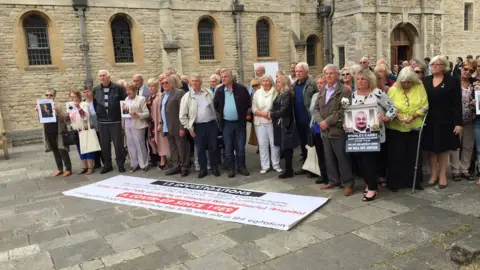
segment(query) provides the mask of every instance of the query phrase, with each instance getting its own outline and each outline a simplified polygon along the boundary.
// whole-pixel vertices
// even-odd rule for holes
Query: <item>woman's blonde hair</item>
[[[280,94],[287,91],[292,95],[293,95],[293,92],[291,88],[291,83],[290,79],[286,76],[280,76],[279,78],[278,76],[277,82],[279,82],[280,80],[281,85],[281,89],[276,89],[280,91]]]
[[[150,78],[149,80],[148,78],[147,85],[149,87],[154,87],[158,88],[159,87],[159,83],[158,79],[154,78]]]
[[[388,67],[384,64],[380,64],[376,66],[374,70],[375,74],[377,74],[379,72],[384,72],[386,77],[387,75],[388,77],[389,71]]]
[[[181,89],[182,88],[182,84],[181,80],[179,76],[175,74],[172,74],[170,77],[172,78],[173,86],[173,88]]]
[[[376,76],[373,72],[368,69],[363,69],[359,71],[358,71],[355,76],[355,83],[357,79],[360,76],[364,77],[368,82],[369,86],[369,91],[371,91],[377,88],[377,80]]]
[[[132,91],[136,93],[137,92],[137,88],[136,84],[132,83],[127,83],[125,87],[125,90],[128,91]]]

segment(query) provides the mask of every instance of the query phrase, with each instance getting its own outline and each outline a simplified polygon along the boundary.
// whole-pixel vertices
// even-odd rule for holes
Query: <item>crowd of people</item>
[[[291,63],[289,72],[278,71],[273,79],[261,64],[255,67],[255,77],[247,87],[237,82],[231,70],[218,68],[208,79],[210,88],[202,88],[202,79],[199,75],[179,76],[172,67],[157,78],[149,78],[146,83],[141,75],[134,75],[131,82],[124,81],[112,82],[108,70],[98,71],[100,84],[94,87],[71,91],[70,98],[77,110],[66,112],[61,103],[55,102],[54,109],[57,115],[57,123],[44,123],[44,140],[47,151],[53,151],[58,170],[54,175],[67,177],[73,173],[68,151],[69,146],[64,141],[66,133],[95,129],[97,136],[79,136],[75,143],[83,165],[79,174],[93,174],[98,167],[101,174],[113,171],[111,147],[113,141],[118,172],[125,173],[125,159],[129,156],[130,172],[140,171],[145,172],[153,167],[164,170],[166,175],[188,176],[193,163],[200,179],[210,173],[218,177],[222,168],[231,179],[237,173],[248,176],[245,153],[247,141],[247,122],[251,122],[249,144],[258,146],[260,173],[264,174],[272,169],[279,173],[278,178],[291,178],[298,174],[314,178],[320,189],[343,188],[346,196],[352,195],[356,177],[363,178],[365,185],[363,200],[370,201],[376,198],[379,186],[386,187],[394,193],[403,188],[423,189],[423,175],[430,175],[426,185],[447,188],[447,167],[451,165],[452,179],[475,181],[477,171],[476,164],[480,159],[480,118],[477,114],[478,106],[475,93],[480,90],[480,61],[468,56],[465,62],[459,57],[455,66],[444,55],[424,59],[424,63],[414,60],[390,67],[382,58],[372,65],[367,57],[360,58],[359,63],[349,62],[341,69],[331,64],[326,65],[316,78],[312,76],[307,63]],[[345,109],[358,105],[372,105],[378,107],[379,152],[346,152]],[[320,176],[302,169],[293,171],[293,150],[299,147],[302,163],[308,158],[307,145],[316,149]],[[84,145],[99,144],[99,151],[86,152]],[[45,97],[54,100],[57,92],[51,88],[46,90]],[[360,119],[364,129],[369,125]],[[283,169],[280,164],[282,158],[285,162]]]

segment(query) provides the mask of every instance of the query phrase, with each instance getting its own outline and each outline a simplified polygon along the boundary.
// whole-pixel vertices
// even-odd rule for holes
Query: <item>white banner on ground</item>
[[[132,177],[120,175],[92,184],[63,192],[64,195],[153,209],[197,216],[214,219],[241,223],[283,230],[288,230],[312,212],[327,202],[329,198],[294,195],[281,193],[265,192],[207,185]]]

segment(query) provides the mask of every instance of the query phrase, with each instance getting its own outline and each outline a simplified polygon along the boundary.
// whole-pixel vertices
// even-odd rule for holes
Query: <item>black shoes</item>
[[[207,177],[207,171],[203,170],[201,170],[198,175],[199,180],[200,179],[205,177],[206,175]]]
[[[230,178],[236,177],[235,176],[235,170],[233,169],[229,169],[228,176]]]
[[[181,176],[184,177],[188,176],[190,172],[189,170],[184,170],[182,171],[181,172]]]
[[[105,174],[109,172],[113,171],[113,168],[109,167],[111,168],[104,167],[100,172],[100,174]]]
[[[328,184],[328,179],[325,178],[321,176],[315,181],[315,184]]]
[[[299,170],[294,173],[296,175],[302,175],[307,173],[308,172],[302,169]]]
[[[121,167],[117,170],[121,173],[124,173],[126,171],[124,167]]]
[[[238,171],[238,173],[245,176],[249,176],[250,175],[247,169],[245,168],[240,168],[236,171]]]
[[[221,176],[220,175],[220,173],[218,169],[219,168],[214,168],[216,169],[212,169],[212,174],[217,177]]]
[[[168,176],[174,175],[180,173],[181,173],[181,171],[179,167],[174,167],[166,171],[165,175]]]
[[[283,179],[289,178],[293,178],[295,174],[293,170],[285,170],[283,173],[278,176],[278,178]]]

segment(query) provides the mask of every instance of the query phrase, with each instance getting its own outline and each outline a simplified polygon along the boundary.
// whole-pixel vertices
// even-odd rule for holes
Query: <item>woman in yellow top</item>
[[[399,73],[396,84],[389,89],[388,94],[397,111],[396,117],[388,123],[387,139],[388,137],[388,163],[387,167],[388,187],[391,191],[395,192],[402,188],[412,187],[415,170],[415,165],[419,136],[419,132],[422,127],[423,118],[428,109],[428,100],[426,91],[422,83],[413,69],[407,66]],[[420,157],[417,172],[416,189],[423,189],[420,184],[422,180],[422,166]]]

